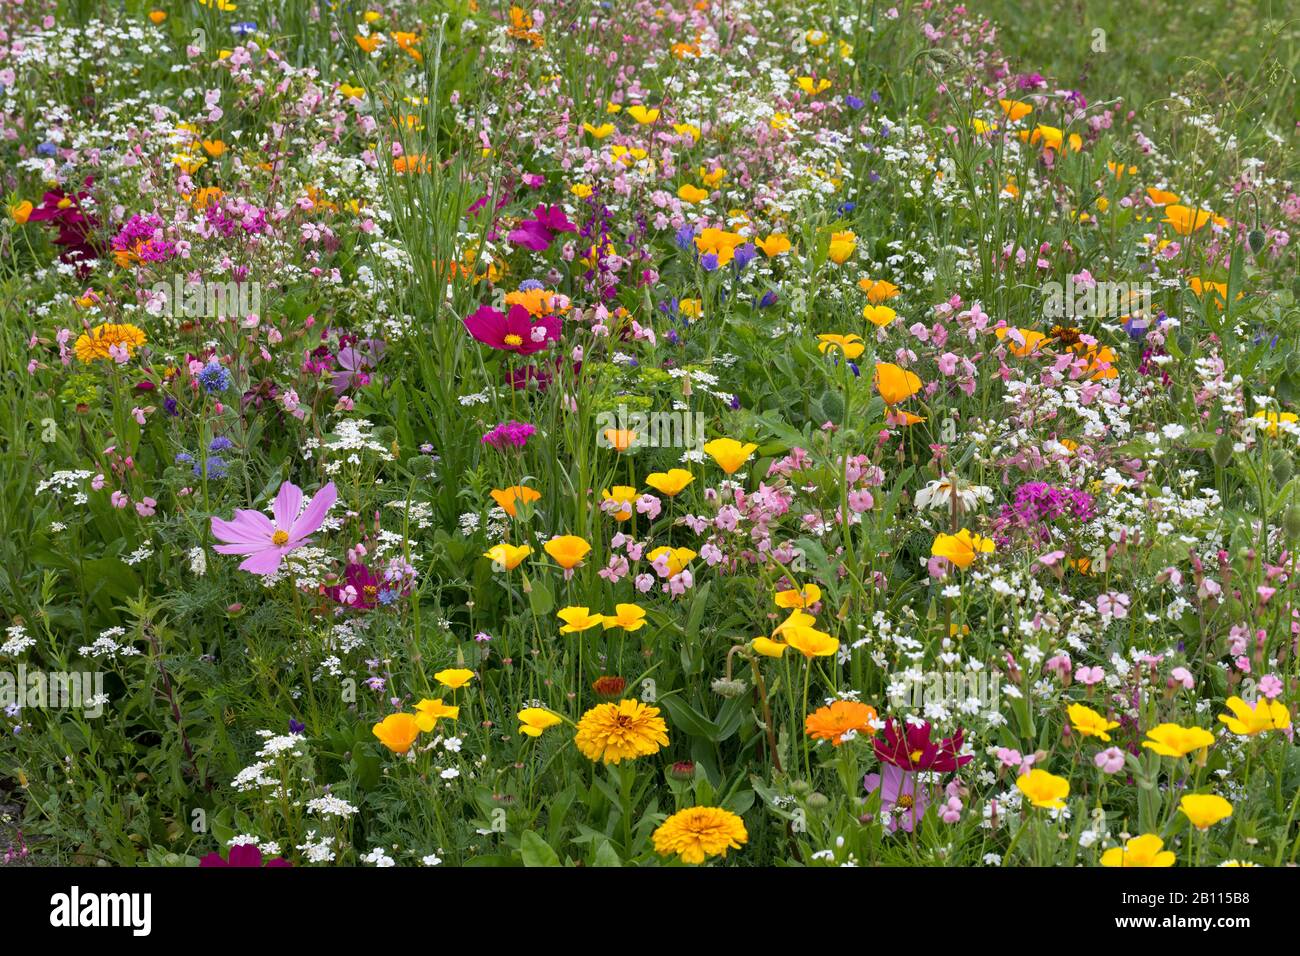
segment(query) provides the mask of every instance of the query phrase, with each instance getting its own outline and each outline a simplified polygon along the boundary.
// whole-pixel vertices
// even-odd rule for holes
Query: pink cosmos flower
[[[303,544],[320,528],[329,509],[338,497],[334,482],[327,483],[310,501],[304,510],[302,490],[287,480],[280,487],[273,506],[274,522],[261,512],[245,509],[237,509],[233,520],[229,521],[213,516],[211,526],[213,535],[224,543],[214,546],[218,553],[248,556],[238,567],[242,570],[261,575],[273,574],[279,569],[284,556]]]
[[[533,354],[545,348],[549,342],[559,338],[561,322],[557,316],[549,315],[539,319],[535,324],[527,309],[519,305],[513,305],[506,314],[484,305],[463,320],[463,324],[475,339],[493,348],[525,355]]]

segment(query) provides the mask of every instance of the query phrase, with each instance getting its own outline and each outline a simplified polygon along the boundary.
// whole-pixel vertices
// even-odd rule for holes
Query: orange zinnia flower
[[[836,748],[841,745],[850,733],[864,733],[873,736],[874,728],[870,725],[878,719],[877,711],[873,707],[856,701],[844,700],[838,700],[817,710],[806,716],[805,731],[813,739],[829,739]]]

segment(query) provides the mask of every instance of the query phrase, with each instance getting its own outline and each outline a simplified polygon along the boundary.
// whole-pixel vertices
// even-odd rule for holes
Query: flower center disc
[[[272,544],[276,546],[283,546],[289,539],[289,534],[285,531],[281,530],[277,530],[273,533],[272,540]]]

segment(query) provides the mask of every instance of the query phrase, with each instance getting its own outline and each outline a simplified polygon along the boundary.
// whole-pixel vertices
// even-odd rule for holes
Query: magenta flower
[[[537,251],[544,251],[549,247],[559,233],[576,233],[576,226],[568,220],[562,208],[558,206],[548,207],[540,203],[533,211],[534,219],[521,221],[516,229],[512,230],[507,237],[510,242]]]
[[[274,522],[261,512],[237,508],[233,521],[227,521],[214,516],[211,525],[213,535],[224,543],[214,546],[217,553],[249,556],[238,566],[242,570],[261,575],[273,574],[279,569],[284,556],[303,544],[320,528],[329,509],[338,497],[333,481],[323,487],[303,509],[303,491],[287,480],[280,487],[273,506]]]
[[[506,315],[486,305],[463,319],[463,324],[475,339],[493,348],[528,355],[544,349],[549,341],[558,339],[560,331],[560,319],[550,314],[534,322],[528,310],[521,305],[513,305]]]
[[[887,828],[890,833],[896,832],[900,827],[910,833],[926,812],[928,799],[925,789],[917,786],[916,774],[907,772],[892,764],[882,764],[883,774],[873,773],[864,776],[864,787],[868,793],[874,793],[878,788],[882,791],[881,812],[889,814],[889,823]]]
[[[218,853],[210,853],[201,858],[199,867],[291,867],[293,863],[281,857],[271,859],[263,863],[263,853],[256,845],[248,844],[242,844],[230,847],[227,861]]]

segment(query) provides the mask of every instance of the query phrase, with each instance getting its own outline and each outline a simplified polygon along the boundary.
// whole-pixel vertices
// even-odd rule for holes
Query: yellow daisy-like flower
[[[1145,834],[1128,840],[1123,848],[1116,847],[1106,851],[1101,858],[1101,866],[1130,868],[1141,867],[1152,868],[1173,866],[1176,859],[1174,852],[1163,850],[1163,841],[1155,834]]]
[[[587,711],[579,721],[575,742],[579,750],[590,760],[616,764],[623,760],[652,755],[668,744],[667,727],[657,708],[647,706],[640,701],[624,699],[616,703],[600,704]]]
[[[688,471],[678,468],[673,468],[666,472],[658,472],[647,475],[645,484],[670,497],[674,497],[694,480],[694,476]]]
[[[1226,725],[1231,732],[1240,736],[1254,736],[1263,732],[1276,729],[1286,729],[1291,723],[1289,711],[1282,703],[1264,698],[1260,698],[1253,708],[1238,696],[1227,698],[1226,705],[1232,713],[1219,715],[1219,720]]]
[[[936,537],[932,545],[932,556],[944,558],[957,567],[963,570],[969,568],[978,554],[994,552],[995,547],[994,542],[989,538],[973,534],[967,529],[962,528],[956,535],[940,534]]]
[[[1036,768],[1016,779],[1016,787],[1034,806],[1046,809],[1062,809],[1065,805],[1065,799],[1069,794],[1070,788],[1068,780]]]
[[[728,849],[739,849],[748,841],[748,834],[741,817],[720,807],[696,807],[680,811],[670,816],[654,832],[652,838],[656,852],[663,856],[677,854],[685,863],[698,864],[713,856],[725,857]]]
[[[1186,815],[1193,826],[1203,830],[1231,816],[1233,812],[1232,804],[1227,800],[1217,795],[1187,794],[1180,799],[1180,810]]]
[[[708,455],[728,474],[733,474],[746,463],[758,448],[757,443],[743,443],[731,438],[720,438],[707,442],[703,447],[703,451]]]
[[[423,699],[416,706],[415,720],[420,730],[424,732],[429,732],[433,730],[439,720],[444,718],[453,720],[458,719],[459,706],[447,705],[440,699]]]
[[[1143,746],[1163,756],[1182,757],[1194,751],[1206,748],[1214,743],[1214,735],[1200,727],[1185,727],[1172,723],[1163,723],[1147,732],[1148,740],[1143,742]]]
[[[471,681],[475,675],[472,670],[460,668],[442,670],[434,675],[435,679],[440,683],[453,690],[461,688]]]
[[[420,729],[417,718],[407,713],[395,713],[373,726],[372,731],[375,737],[392,752],[402,754],[406,753],[420,733]]]
[[[110,358],[112,349],[116,347],[124,349],[128,357],[132,356],[135,350],[147,342],[145,333],[135,325],[127,323],[122,324],[106,323],[95,328],[79,337],[74,345],[74,352],[80,361],[87,364],[97,360]]]
[[[1119,726],[1118,722],[1109,721],[1102,715],[1082,704],[1073,704],[1068,707],[1067,712],[1070,723],[1074,731],[1085,736],[1094,736],[1104,741],[1110,742],[1109,731]]]
[[[530,707],[522,710],[516,715],[520,722],[519,732],[531,737],[540,737],[545,730],[562,722],[562,718],[550,711],[540,707]]]
[[[839,651],[840,642],[826,633],[805,625],[796,625],[782,629],[782,636],[787,644],[808,658],[817,657],[827,657],[835,655]]]
[[[502,543],[493,546],[482,555],[489,559],[496,565],[507,570],[514,570],[533,550],[528,546],[516,546]]]
[[[646,622],[646,611],[634,603],[618,603],[615,609],[615,614],[603,616],[603,626],[606,630],[617,627],[629,632],[635,631],[643,627]]]
[[[559,633],[580,633],[601,625],[605,619],[599,614],[591,614],[587,606],[568,606],[558,611],[556,617],[565,622]]]
[[[819,586],[814,583],[809,583],[800,588],[781,591],[776,594],[774,598],[776,606],[785,609],[799,609],[806,608],[820,601],[822,594]]]

